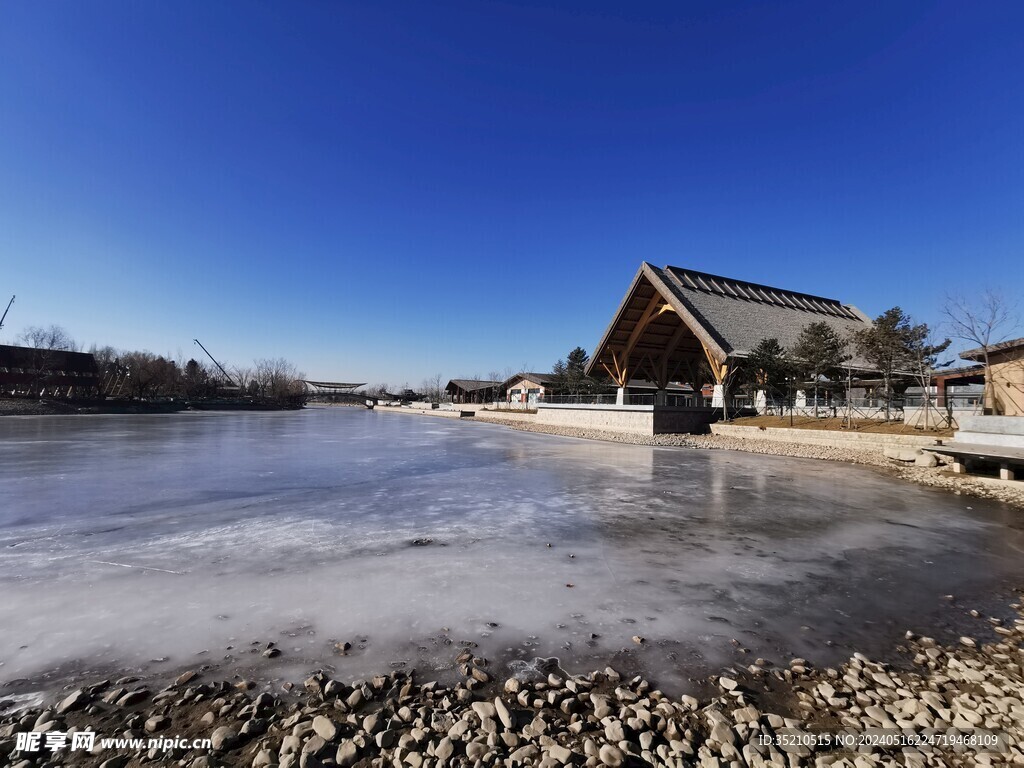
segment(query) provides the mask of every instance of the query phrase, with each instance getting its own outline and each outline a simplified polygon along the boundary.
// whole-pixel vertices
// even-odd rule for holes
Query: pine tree
[[[776,338],[763,338],[748,354],[746,367],[748,383],[752,384],[757,389],[763,389],[770,393],[776,393],[782,390],[786,378],[791,368],[790,362],[787,357],[786,351]]]
[[[877,370],[883,381],[883,398],[885,402],[886,422],[890,417],[890,410],[893,393],[893,381],[898,371],[907,371],[912,364],[909,348],[912,329],[909,316],[898,306],[890,309],[878,316],[871,327],[855,333],[855,342],[858,352],[868,364]]]
[[[810,323],[802,329],[791,351],[791,355],[800,373],[812,381],[814,386],[815,418],[818,414],[818,395],[820,383],[823,378],[830,380],[834,379],[840,371],[842,365],[849,357],[846,350],[846,342],[827,322],[820,321]]]

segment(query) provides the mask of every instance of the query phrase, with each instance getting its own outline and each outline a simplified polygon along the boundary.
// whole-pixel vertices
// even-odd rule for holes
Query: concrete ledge
[[[622,405],[610,404],[586,404],[582,403],[576,404],[559,404],[537,403],[537,411],[550,409],[557,410],[567,410],[578,411],[583,410],[606,411],[654,412],[655,405],[634,405],[626,404]],[[658,408],[667,408],[667,406],[662,406]]]
[[[699,434],[707,431],[707,425],[721,416],[721,409],[644,405],[547,404],[539,406],[536,416],[536,424],[576,429],[593,430],[650,436],[658,434]]]
[[[765,428],[716,423],[711,425],[712,434],[744,439],[769,440],[782,443],[844,447],[863,450],[883,450],[888,447],[899,446],[913,448],[922,448],[938,445],[938,439],[916,435],[902,435],[871,433],[843,432],[832,430],[812,430],[769,427]]]
[[[959,427],[954,439],[959,443],[980,444],[990,446],[1002,446],[1014,448],[1024,448],[1024,417],[1014,416],[972,416],[961,419]]]

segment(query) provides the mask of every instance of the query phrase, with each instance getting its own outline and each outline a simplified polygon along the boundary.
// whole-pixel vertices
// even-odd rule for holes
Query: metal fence
[[[617,396],[614,392],[600,394],[576,395],[553,395],[538,401],[539,405],[549,404],[556,405],[617,405]],[[680,395],[666,394],[661,404],[672,407],[701,407],[708,408],[712,407],[712,398],[706,398],[700,395]],[[653,394],[627,394],[625,401],[625,405],[656,405],[657,395]],[[752,403],[749,398],[730,398],[728,402],[728,410],[737,410],[751,407]]]

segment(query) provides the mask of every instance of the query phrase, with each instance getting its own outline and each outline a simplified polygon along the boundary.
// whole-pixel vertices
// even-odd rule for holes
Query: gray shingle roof
[[[871,327],[871,320],[854,306],[832,299],[672,266],[662,268],[643,262],[595,350],[587,373],[606,373],[614,380],[636,375],[666,380],[676,375],[695,375],[692,368],[707,357],[720,363],[743,358],[763,339],[775,337],[785,348],[792,348],[804,328],[812,322],[825,322],[846,339],[855,331]],[[854,370],[872,369],[856,355],[849,363]]]
[[[465,379],[454,379],[449,381],[447,387],[451,387],[452,385],[465,391],[474,391],[486,389],[499,386],[503,383],[499,381]]]
[[[525,372],[521,372],[516,374],[506,381],[503,385],[508,386],[521,379],[529,380],[540,384],[544,386],[556,383],[556,376],[552,373]]]
[[[825,322],[845,338],[855,331],[870,327],[871,322],[859,309],[836,300],[747,282],[668,265],[663,269],[654,268],[677,298],[684,303],[694,317],[728,354],[745,357],[761,339],[774,337],[786,348],[793,347],[803,327],[813,322]]]

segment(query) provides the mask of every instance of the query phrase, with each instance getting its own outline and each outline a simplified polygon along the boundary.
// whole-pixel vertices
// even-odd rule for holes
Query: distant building
[[[98,396],[100,389],[99,372],[93,355],[86,353],[13,346],[0,345],[0,391],[4,394],[37,397],[69,398]]]
[[[988,351],[989,365],[986,375],[987,384],[985,396],[985,412],[998,415],[1017,416],[1024,416],[1024,338],[1019,338],[991,346]],[[961,353],[962,358],[984,363],[985,355],[982,347]]]
[[[479,404],[492,402],[498,399],[502,385],[501,381],[467,379],[452,379],[446,386],[445,390],[453,403],[470,404]]]
[[[542,402],[549,396],[554,393],[557,387],[557,379],[553,373],[521,372],[503,383],[507,402],[528,403]]]

